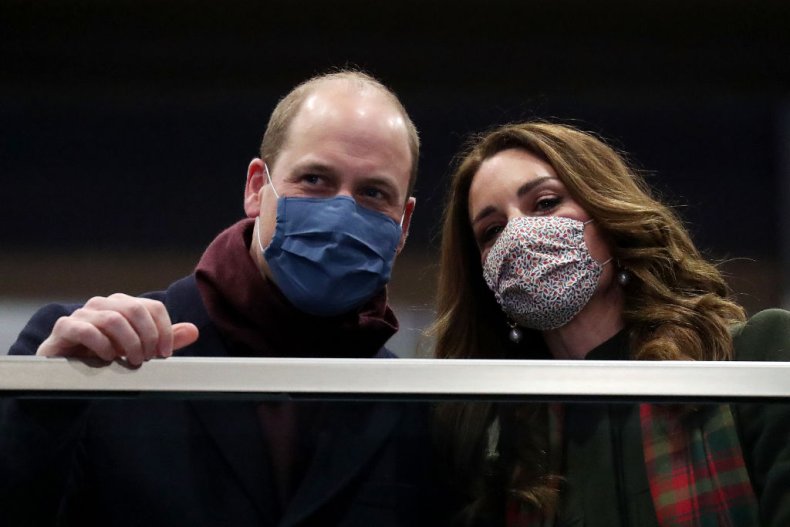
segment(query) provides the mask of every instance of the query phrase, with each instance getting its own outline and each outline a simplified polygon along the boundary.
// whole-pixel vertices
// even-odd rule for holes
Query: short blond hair
[[[420,144],[418,132],[413,122],[395,93],[374,77],[362,71],[346,69],[336,71],[315,76],[299,84],[279,101],[271,115],[260,146],[260,157],[267,160],[270,166],[274,164],[288,137],[288,133],[292,122],[306,98],[310,95],[320,86],[328,82],[339,81],[344,81],[361,90],[366,89],[373,89],[381,93],[396,108],[403,118],[406,126],[411,157],[411,164],[407,198],[412,195],[417,176]]]

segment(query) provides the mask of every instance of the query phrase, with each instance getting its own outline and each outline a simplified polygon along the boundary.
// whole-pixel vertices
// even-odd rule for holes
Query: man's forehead
[[[404,116],[386,95],[374,88],[360,89],[356,86],[335,81],[331,84],[315,89],[305,97],[289,128],[284,146],[285,150],[299,145],[303,146],[308,137],[313,140],[328,141],[343,140],[353,137],[357,141],[371,141],[385,139],[391,148],[402,151],[411,160],[407,125]]]
[[[389,97],[379,89],[365,84],[339,80],[333,80],[320,84],[312,89],[305,97],[294,119],[296,121],[312,118],[339,116],[346,118],[384,117],[388,121],[404,123],[403,117]]]
[[[354,81],[330,80],[313,87],[305,94],[288,128],[278,159],[288,159],[290,169],[307,160],[323,162],[328,165],[336,165],[340,156],[371,163],[371,174],[390,175],[396,178],[398,187],[404,186],[403,192],[407,195],[413,162],[413,155],[410,141],[408,120],[394,96],[379,87]]]

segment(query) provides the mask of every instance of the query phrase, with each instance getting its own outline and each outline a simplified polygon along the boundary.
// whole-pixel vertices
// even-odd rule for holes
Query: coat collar
[[[269,525],[295,526],[310,518],[352,482],[386,443],[402,414],[401,406],[391,403],[371,403],[345,402],[328,405],[328,414],[320,430],[313,459],[304,478],[285,511],[280,511],[265,439],[255,412],[255,403],[235,400],[193,400],[189,403],[251,500]],[[230,355],[224,342],[209,318],[192,275],[173,284],[167,291],[166,303],[174,322],[188,320],[196,324],[201,332],[197,342],[180,351],[178,355],[221,357]],[[392,356],[383,348],[376,357]]]

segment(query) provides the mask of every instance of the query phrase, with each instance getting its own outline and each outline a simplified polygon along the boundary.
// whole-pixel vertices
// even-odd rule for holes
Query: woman
[[[728,298],[728,288],[719,271],[700,255],[678,217],[652,196],[645,183],[614,150],[590,134],[559,124],[528,123],[504,126],[474,140],[454,174],[444,221],[436,325],[438,358],[512,358],[682,360],[789,360],[790,356],[790,313],[779,310],[764,311],[746,322],[743,309]],[[647,405],[535,405],[447,404],[438,409],[438,431],[464,502],[461,517],[465,523],[520,525],[790,525],[790,411],[777,405],[725,405],[694,408]]]

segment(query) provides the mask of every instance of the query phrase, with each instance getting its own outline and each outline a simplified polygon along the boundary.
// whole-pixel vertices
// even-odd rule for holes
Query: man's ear
[[[247,216],[252,218],[260,215],[261,197],[261,190],[267,182],[266,173],[264,167],[264,161],[259,158],[255,158],[250,163],[248,167],[244,197],[244,209]]]
[[[410,224],[413,212],[416,205],[416,198],[412,196],[407,201],[404,210],[403,218],[402,223],[402,232],[398,247],[397,249],[397,253],[400,253],[404,246],[409,232]]]

